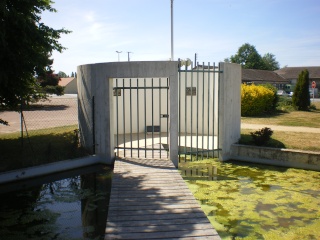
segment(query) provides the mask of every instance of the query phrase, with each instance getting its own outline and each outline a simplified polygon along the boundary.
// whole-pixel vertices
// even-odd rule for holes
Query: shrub
[[[288,97],[283,97],[281,96],[280,95],[279,100],[277,104],[277,110],[282,111],[288,111],[286,112],[294,111],[295,109],[292,102],[292,98]]]
[[[274,95],[274,99],[272,103],[272,111],[276,111],[277,106],[279,101],[279,96],[277,94],[278,89],[276,87],[269,83],[261,85],[273,91]]]
[[[308,70],[303,70],[299,75],[296,87],[292,98],[294,106],[299,110],[306,111],[310,110],[309,109],[310,104],[309,85],[309,74]]]
[[[260,130],[254,132],[250,132],[250,134],[252,138],[255,145],[260,146],[265,145],[270,139],[273,132],[270,128],[265,127]]]
[[[262,85],[258,86],[254,85],[248,85],[242,84],[241,89],[241,115],[244,116],[257,116],[269,113],[272,113],[274,110],[274,102],[276,97],[276,93],[272,90]]]

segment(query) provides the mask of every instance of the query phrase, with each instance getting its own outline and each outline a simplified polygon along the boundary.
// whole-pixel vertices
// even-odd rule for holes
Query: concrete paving
[[[302,127],[296,126],[298,127],[292,126],[285,126],[275,125],[271,125],[255,124],[241,123],[241,129],[247,129],[258,130],[267,127],[271,129],[276,131],[297,132],[316,133],[320,133],[320,128]]]

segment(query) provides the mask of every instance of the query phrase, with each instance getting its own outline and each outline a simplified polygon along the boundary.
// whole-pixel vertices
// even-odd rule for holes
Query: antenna
[[[128,63],[130,60],[130,53],[134,53],[132,52],[127,52],[128,54]]]

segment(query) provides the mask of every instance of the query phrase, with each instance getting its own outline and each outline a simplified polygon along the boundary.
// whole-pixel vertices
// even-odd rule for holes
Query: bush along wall
[[[244,116],[259,116],[272,113],[274,111],[274,107],[276,99],[276,93],[268,87],[261,85],[258,86],[253,84],[251,85],[242,84],[241,89],[241,115]]]

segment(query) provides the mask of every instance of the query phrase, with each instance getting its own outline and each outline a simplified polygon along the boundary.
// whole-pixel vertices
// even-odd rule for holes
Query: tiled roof
[[[289,81],[276,73],[272,71],[265,70],[249,69],[242,69],[242,81],[252,81],[271,82],[283,82],[285,83]]]
[[[320,66],[307,66],[305,67],[286,67],[279,70],[276,70],[275,72],[280,75],[287,79],[297,79],[299,75],[303,70],[307,69],[309,72],[309,78],[320,78]]]
[[[59,85],[64,87],[68,85],[73,79],[76,79],[73,77],[70,77],[66,78],[59,78],[62,80],[59,81]]]

